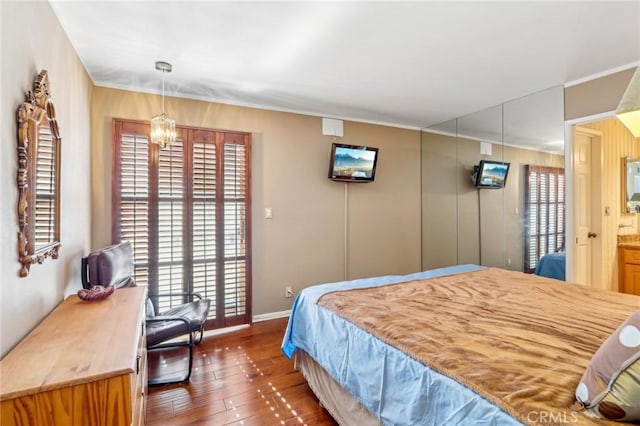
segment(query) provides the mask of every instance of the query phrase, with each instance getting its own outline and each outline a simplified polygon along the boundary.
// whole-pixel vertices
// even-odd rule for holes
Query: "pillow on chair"
[[[87,262],[88,270],[87,272],[89,285],[101,285],[105,286],[112,285],[116,288],[135,286],[133,278],[134,269],[133,264],[133,248],[131,242],[123,242],[93,252],[87,256]]]
[[[147,298],[146,303],[146,317],[153,317],[157,314],[155,314],[155,309],[151,299],[149,298]]]

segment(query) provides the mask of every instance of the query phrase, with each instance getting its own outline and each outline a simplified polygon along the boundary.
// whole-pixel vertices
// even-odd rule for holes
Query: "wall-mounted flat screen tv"
[[[475,167],[475,173],[474,186],[480,188],[502,188],[505,186],[508,174],[510,163],[504,162],[481,160],[478,166]]]
[[[347,182],[374,182],[377,160],[378,148],[362,146],[333,143],[331,151],[328,177],[333,180]]]

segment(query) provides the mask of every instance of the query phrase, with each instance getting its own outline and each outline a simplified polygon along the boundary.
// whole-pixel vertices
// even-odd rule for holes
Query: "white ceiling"
[[[50,0],[56,13],[96,85],[153,93],[161,92],[161,74],[153,68],[156,60],[171,62],[174,71],[166,76],[166,95],[414,128],[429,126],[538,91],[612,70],[636,65],[640,59],[640,1],[468,2],[341,2],[92,1],[88,2]]]

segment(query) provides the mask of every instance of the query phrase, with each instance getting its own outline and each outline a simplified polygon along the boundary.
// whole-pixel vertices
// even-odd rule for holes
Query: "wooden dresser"
[[[640,295],[640,243],[637,242],[633,243],[619,244],[618,248],[619,264],[619,291],[625,293]]]
[[[144,313],[147,287],[120,288],[106,299],[98,302],[83,302],[74,294],[62,302],[0,362],[0,422],[1,426],[18,425],[143,425],[145,421],[147,374]]]

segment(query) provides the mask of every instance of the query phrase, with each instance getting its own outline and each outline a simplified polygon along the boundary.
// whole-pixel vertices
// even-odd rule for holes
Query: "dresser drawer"
[[[623,257],[622,262],[625,263],[636,264],[640,264],[640,250],[631,249],[623,248],[622,251]]]

